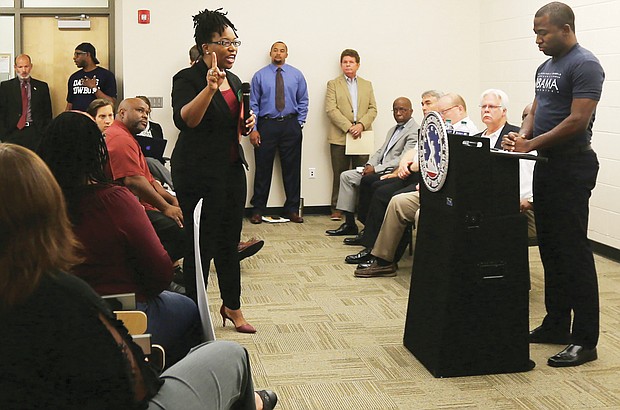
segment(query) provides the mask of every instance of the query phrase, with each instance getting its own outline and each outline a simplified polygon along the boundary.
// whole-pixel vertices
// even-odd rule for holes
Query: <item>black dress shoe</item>
[[[326,234],[330,236],[336,236],[357,235],[358,233],[358,229],[356,225],[349,225],[345,222],[338,228],[334,230],[326,230]]]
[[[363,235],[363,231],[354,237],[344,239],[343,242],[345,245],[362,246]]]
[[[566,367],[577,366],[597,359],[597,352],[596,348],[588,349],[580,345],[570,344],[562,351],[548,359],[548,365],[552,367]]]
[[[358,264],[356,269],[366,269],[373,265],[377,259],[373,256],[365,262],[361,263]]]
[[[569,344],[571,341],[571,334],[567,331],[560,331],[553,329],[546,328],[541,325],[533,330],[529,334],[529,343],[561,344]]]
[[[256,392],[259,396],[262,402],[264,410],[270,410],[274,409],[274,408],[277,403],[278,399],[276,393],[272,391],[268,390],[259,390],[261,391],[256,391]]]
[[[345,257],[345,262],[348,264],[358,264],[362,263],[367,262],[373,257],[371,254],[371,248],[366,248],[354,255],[349,255]]]

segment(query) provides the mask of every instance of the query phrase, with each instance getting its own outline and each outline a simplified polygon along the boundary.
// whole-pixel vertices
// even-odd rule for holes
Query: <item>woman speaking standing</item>
[[[255,123],[254,115],[243,124],[241,117],[241,80],[229,71],[234,64],[240,42],[237,38],[235,27],[220,9],[214,11],[205,10],[194,16],[195,40],[202,57],[191,67],[182,70],[173,77],[172,101],[174,122],[180,132],[171,160],[172,176],[180,206],[183,212],[188,237],[184,266],[187,294],[196,300],[195,276],[196,272],[193,244],[193,211],[199,200],[204,197],[202,215],[200,223],[201,253],[204,274],[208,275],[210,260],[214,260],[223,304],[220,311],[225,325],[226,318],[231,320],[238,332],[254,333],[255,329],[245,320],[240,309],[240,268],[237,252],[246,197],[245,160],[239,141],[240,134],[252,129]]]

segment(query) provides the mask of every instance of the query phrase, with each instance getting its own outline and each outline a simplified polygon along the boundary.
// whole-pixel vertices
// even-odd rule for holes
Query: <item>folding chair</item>
[[[194,222],[194,245],[196,272],[196,278],[197,300],[202,326],[203,334],[205,341],[212,341],[216,340],[213,324],[211,318],[203,270],[201,261],[200,248],[200,224],[203,199],[200,199],[195,208],[193,216]]]

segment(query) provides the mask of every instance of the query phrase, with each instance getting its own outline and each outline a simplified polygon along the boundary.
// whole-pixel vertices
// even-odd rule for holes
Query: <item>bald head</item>
[[[143,131],[146,127],[148,123],[149,108],[145,101],[139,98],[128,98],[121,102],[118,108],[118,114],[117,118],[124,124],[133,135],[135,135]]]
[[[464,99],[459,95],[455,93],[450,93],[445,95],[440,98],[437,104],[437,108],[444,120],[451,120],[452,124],[456,124],[464,118],[467,117],[467,113],[466,106]]]
[[[30,56],[26,54],[21,54],[15,58],[14,67],[15,71],[15,75],[19,78],[23,80],[30,78],[30,73],[32,68],[32,64]]]
[[[413,113],[412,105],[411,100],[406,97],[398,97],[393,103],[393,114],[395,121],[399,124],[403,124],[407,122],[411,117]]]

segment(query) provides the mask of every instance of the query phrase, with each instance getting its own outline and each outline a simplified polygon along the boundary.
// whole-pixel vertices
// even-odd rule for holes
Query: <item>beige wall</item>
[[[411,98],[416,107],[415,118],[420,121],[419,94],[429,88],[458,91],[470,101],[478,96],[478,47],[479,37],[477,21],[478,10],[460,1],[411,1],[389,2],[398,8],[380,6],[374,1],[342,1],[316,0],[310,3],[264,0],[259,4],[249,1],[209,3],[210,8],[224,7],[238,30],[242,44],[233,71],[245,81],[250,81],[254,72],[269,63],[268,52],[273,41],[284,40],[289,46],[289,63],[303,71],[309,84],[310,110],[304,133],[302,168],[302,193],[306,206],[329,205],[331,185],[331,167],[325,133],[327,122],[324,107],[326,82],[339,74],[339,54],[345,48],[356,48],[361,54],[360,76],[372,80],[380,112],[374,126],[377,136],[377,147],[382,143],[388,128],[392,126],[391,104],[396,97],[403,95]],[[188,0],[171,7],[168,0],[157,0],[148,2],[123,1],[117,9],[123,36],[118,38],[117,51],[121,52],[125,96],[140,94],[163,96],[165,108],[154,112],[153,117],[164,126],[166,137],[173,142],[178,132],[172,123],[170,104],[171,76],[188,63],[187,52],[193,40],[191,15],[205,7],[205,2]],[[278,171],[275,175],[269,206],[281,206],[284,200]],[[147,26],[138,25],[136,15],[139,8],[150,8],[152,25]],[[317,179],[308,179],[308,167],[317,168]],[[253,161],[252,146],[245,144],[247,156]],[[252,169],[248,176],[250,198],[253,175]],[[447,35],[445,27],[452,27],[452,33]]]
[[[225,7],[243,42],[233,71],[248,82],[254,72],[269,62],[268,49],[274,40],[286,41],[290,50],[288,62],[303,71],[309,84],[310,112],[304,135],[302,167],[302,195],[307,206],[328,205],[330,195],[331,171],[325,134],[327,123],[323,104],[326,82],[339,74],[338,56],[343,48],[356,48],[363,58],[359,75],[373,81],[380,113],[374,125],[378,137],[375,145],[379,146],[393,121],[390,110],[393,99],[401,95],[410,97],[417,108],[421,91],[431,88],[457,92],[466,98],[472,119],[481,127],[477,106],[480,92],[489,87],[505,89],[511,99],[510,121],[518,124],[522,107],[533,98],[534,70],[545,58],[536,48],[532,31],[533,13],[547,1],[474,0],[404,1],[339,1],[287,2],[266,0],[259,3],[244,0],[235,2],[208,3],[209,8]],[[188,63],[187,51],[193,40],[191,15],[208,6],[202,1],[191,0],[172,3],[167,0],[137,1],[117,1],[117,75],[122,78],[125,96],[140,94],[164,97],[164,108],[155,110],[152,117],[162,124],[172,149],[178,132],[172,122],[170,103],[171,76]],[[598,112],[593,143],[599,155],[601,170],[591,204],[591,239],[620,249],[620,149],[614,124],[620,116],[620,108],[612,102],[620,99],[620,60],[616,39],[620,38],[620,27],[616,17],[620,12],[620,0],[602,1],[569,0],[577,15],[577,34],[581,44],[598,54],[608,76]],[[284,200],[278,171],[268,206],[280,206]],[[151,25],[137,25],[137,9],[151,9]],[[307,179],[309,166],[317,169],[317,179]],[[252,159],[252,148],[245,142],[246,154]],[[413,116],[420,122],[422,113],[417,109]],[[250,197],[253,170],[248,175]]]

